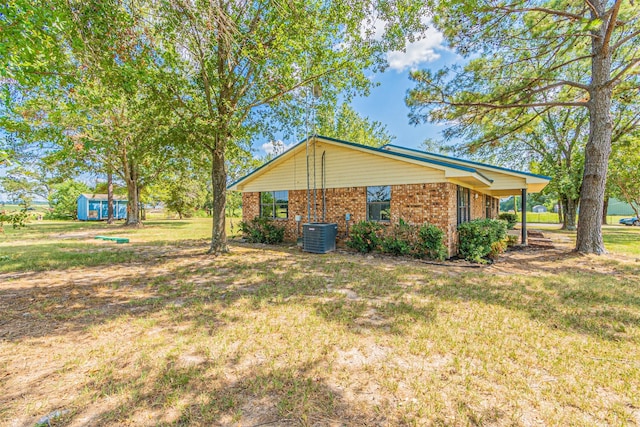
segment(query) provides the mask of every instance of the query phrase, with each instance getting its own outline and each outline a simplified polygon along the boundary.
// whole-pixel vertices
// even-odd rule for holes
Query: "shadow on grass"
[[[116,409],[93,415],[89,421],[79,409],[69,420],[102,424],[126,424],[144,419],[144,423],[161,426],[178,425],[271,425],[288,426],[311,425],[380,425],[388,421],[382,413],[375,415],[365,415],[350,405],[341,392],[332,387],[319,375],[324,369],[318,365],[323,361],[310,362],[279,368],[267,364],[255,366],[238,377],[230,373],[236,371],[231,361],[227,361],[227,375],[212,375],[214,361],[202,358],[195,363],[185,365],[179,358],[171,356],[164,359],[159,370],[150,365],[140,367],[141,375],[134,377],[123,377],[115,370],[98,376],[89,383],[89,389],[95,390],[100,399],[118,399],[122,401]]]
[[[638,340],[638,333],[637,329],[640,324],[640,281],[636,280],[612,280],[611,274],[577,272],[572,274],[565,272],[551,277],[538,277],[492,278],[485,275],[470,275],[464,276],[456,282],[439,282],[423,288],[421,293],[452,301],[476,301],[525,313],[531,318],[553,329],[560,329],[589,335],[602,339],[617,341]]]
[[[206,255],[172,251],[139,253],[134,246],[131,250],[107,251],[87,257],[82,245],[69,245],[65,266],[115,266],[101,276],[77,277],[69,282],[47,287],[46,276],[32,272],[19,278],[32,286],[0,289],[0,323],[12,332],[3,338],[12,340],[60,333],[57,329],[78,330],[123,314],[142,317],[176,303],[181,307],[214,302],[228,307],[240,299],[250,299],[256,308],[263,304],[309,303],[320,317],[357,331],[372,327],[399,334],[413,322],[433,322],[436,312],[435,305],[423,302],[425,296],[450,301],[476,301],[526,313],[532,318],[550,327],[574,331],[612,340],[625,340],[635,336],[628,333],[640,324],[640,275],[627,272],[623,275],[598,273],[587,270],[559,271],[553,276],[493,276],[484,272],[434,276],[431,266],[414,265],[397,267],[387,261],[362,263],[360,257],[338,254],[320,256],[300,253],[297,249],[243,246],[247,255],[212,258]],[[202,312],[194,311],[192,321],[210,321]],[[56,264],[40,263],[41,269],[54,269]],[[181,261],[168,269],[165,264],[174,259]],[[137,266],[137,270],[127,270],[129,264]],[[534,253],[530,259],[546,255]],[[46,252],[38,254],[48,258]]]
[[[113,261],[122,270],[120,275],[80,281],[76,278],[60,285],[0,289],[0,331],[12,331],[0,338],[10,341],[53,335],[69,337],[90,327],[123,317],[132,321],[149,319],[159,312],[173,325],[193,325],[201,331],[220,330],[236,319],[219,316],[222,309],[241,300],[252,302],[257,311],[263,305],[305,305],[320,318],[356,332],[369,328],[392,334],[401,334],[414,324],[435,322],[441,301],[472,301],[525,313],[545,326],[611,340],[637,339],[637,326],[640,322],[640,280],[636,274],[622,276],[584,271],[566,271],[550,276],[493,276],[484,272],[460,273],[453,276],[431,273],[432,266],[409,265],[396,268],[388,261],[363,263],[361,258],[338,254],[319,256],[301,253],[294,249],[244,246],[245,255],[213,258],[199,254],[182,254],[169,252],[166,256],[182,258],[184,262],[170,268],[163,265],[165,258],[152,253],[147,261],[134,255],[134,262],[150,268],[126,277],[127,261]],[[233,379],[235,360],[214,361],[204,356],[192,362],[173,354],[160,361],[140,360],[136,366],[136,376],[129,376],[116,366],[106,365],[98,371],[86,373],[87,390],[98,399],[122,398],[116,409],[101,412],[84,424],[120,424],[139,416],[157,425],[210,425],[236,423],[248,424],[271,423],[275,425],[336,424],[358,425],[389,424],[382,410],[376,419],[362,419],[350,404],[317,373],[326,367],[301,363],[283,368],[269,364],[257,365]],[[85,415],[82,407],[71,415],[72,421],[82,421]],[[164,268],[152,269],[152,263],[159,263]],[[230,376],[214,373],[221,369]]]

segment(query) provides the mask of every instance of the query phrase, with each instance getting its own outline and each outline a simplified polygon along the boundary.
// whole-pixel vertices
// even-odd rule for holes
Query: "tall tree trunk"
[[[563,228],[569,231],[576,231],[576,219],[577,213],[578,201],[569,197],[566,198],[566,203],[564,216],[565,220]]]
[[[215,148],[211,150],[212,162],[211,178],[212,182],[213,206],[212,219],[213,223],[211,245],[209,251],[210,254],[218,255],[229,251],[226,240],[225,219],[226,189],[226,169],[224,155],[224,149],[226,141],[222,141],[220,137],[217,137]]]
[[[565,218],[564,213],[563,198],[559,196],[558,201],[558,222],[563,225],[562,229],[566,228],[565,227]]]
[[[606,25],[602,25],[592,39],[592,78],[590,86],[590,99],[588,103],[590,132],[588,141],[585,148],[585,162],[583,178],[580,196],[580,220],[578,226],[576,245],[576,251],[583,253],[606,254],[602,236],[602,218],[608,161],[611,149],[613,122],[610,112],[611,110],[612,86],[607,84],[611,74],[611,52],[606,43]],[[595,3],[597,8],[604,10],[603,0]]]
[[[114,222],[113,189],[113,178],[111,170],[107,170],[107,191],[108,211],[107,224],[113,224]]]
[[[602,222],[605,226],[607,223],[607,214],[609,199],[609,197],[605,195],[603,209],[602,218]]]
[[[133,165],[125,159],[124,170],[124,176],[127,187],[128,200],[127,209],[127,218],[125,226],[138,227],[143,226],[139,219],[139,193],[137,175],[135,165]]]
[[[139,227],[142,225],[139,219],[139,204],[137,182],[136,180],[127,178],[125,179],[127,187],[128,200],[127,209],[127,219],[125,225],[133,227]]]
[[[140,224],[141,222],[146,220],[146,211],[143,203],[140,202],[140,195],[141,187],[140,185],[136,185],[137,193],[137,198],[139,205],[139,218]]]

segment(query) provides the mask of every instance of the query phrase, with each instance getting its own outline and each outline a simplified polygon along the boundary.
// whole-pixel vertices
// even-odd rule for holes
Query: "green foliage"
[[[377,121],[369,121],[368,118],[360,116],[350,105],[345,102],[338,107],[330,104],[322,107],[317,115],[317,123],[316,133],[320,135],[326,136],[370,146],[380,147],[386,144],[392,143],[395,137],[389,133],[385,125]]]
[[[506,237],[506,241],[507,247],[511,247],[515,246],[518,242],[518,236],[508,234]]]
[[[169,211],[177,213],[180,219],[185,218],[189,218],[193,216],[195,210],[203,206],[206,200],[206,189],[205,185],[202,181],[180,174],[170,181],[168,185],[167,191],[163,198],[166,207]]]
[[[67,182],[54,186],[54,190],[49,198],[49,203],[53,210],[47,215],[47,218],[56,219],[77,219],[77,198],[83,193],[90,191],[88,186],[82,182],[74,181],[67,181]]]
[[[406,223],[402,220],[400,220],[399,224],[392,225],[387,229],[385,234],[380,243],[380,249],[382,252],[398,256],[402,256],[409,255],[412,251],[413,242],[415,234],[415,228]]]
[[[507,229],[512,230],[515,226],[515,225],[518,221],[518,215],[514,213],[508,213],[504,212],[499,214],[499,219],[507,222]]]
[[[251,243],[259,243],[274,244],[283,242],[285,227],[277,225],[275,221],[264,217],[257,217],[247,222],[240,222],[240,228],[246,240]]]
[[[444,35],[450,47],[463,55],[478,54],[464,65],[436,70],[420,70],[410,73],[415,85],[408,93],[406,101],[411,110],[410,118],[413,123],[429,122],[452,123],[444,132],[445,139],[465,140],[467,152],[485,154],[484,160],[499,158],[504,165],[515,163],[552,177],[549,191],[556,191],[569,215],[565,225],[570,228],[579,202],[582,217],[575,248],[588,254],[604,252],[600,222],[605,188],[608,154],[620,134],[638,127],[637,113],[639,76],[635,71],[638,59],[637,51],[640,41],[638,5],[633,2],[595,0],[586,7],[580,2],[539,1],[493,2],[470,2],[466,0],[432,2],[434,24]],[[582,183],[582,176],[589,177],[588,185]]]
[[[413,251],[414,256],[421,258],[427,258],[437,260],[444,260],[447,256],[448,252],[444,243],[445,235],[444,231],[432,224],[422,224],[417,231],[417,238],[414,244]]]
[[[636,216],[640,216],[640,185],[637,178],[640,177],[640,131],[636,131],[635,134],[628,135],[622,139],[621,143],[615,146],[609,163],[608,182],[611,196],[618,198],[627,202],[633,209]]]
[[[242,205],[242,193],[238,191],[231,191],[227,193],[226,206],[227,213],[225,214],[229,217],[235,217],[240,209]]]
[[[398,224],[383,226],[376,222],[363,221],[354,225],[350,232],[349,240],[346,241],[347,246],[363,253],[367,253],[377,250],[383,253],[399,256],[411,255],[417,258],[425,258],[439,260],[444,260],[447,255],[447,249],[444,243],[444,232],[433,224],[411,225],[400,219]]]
[[[506,249],[506,242],[502,243],[506,238],[506,224],[503,220],[485,219],[479,219],[460,224],[458,228],[459,234],[459,252],[461,256],[470,261],[484,263],[487,257],[495,257],[500,253]]]
[[[13,228],[20,228],[25,226],[25,222],[27,218],[27,209],[21,209],[23,210],[8,213],[4,211],[0,212],[0,233],[4,233],[4,224],[7,223],[11,224]]]
[[[368,221],[361,221],[352,226],[349,232],[349,238],[346,242],[347,246],[362,253],[368,253],[378,248],[380,244],[383,226],[376,222]]]

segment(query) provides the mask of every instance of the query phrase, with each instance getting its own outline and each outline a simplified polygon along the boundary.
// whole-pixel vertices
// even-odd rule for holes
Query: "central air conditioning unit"
[[[322,254],[335,250],[336,246],[337,228],[337,223],[305,223],[303,226],[303,251]]]

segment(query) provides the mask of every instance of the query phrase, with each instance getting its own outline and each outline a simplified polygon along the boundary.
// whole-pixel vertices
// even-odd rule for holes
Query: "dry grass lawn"
[[[0,426],[32,426],[49,413],[51,425],[80,426],[126,425],[321,426],[426,426],[640,425],[640,262],[632,251],[600,257],[574,255],[560,243],[560,249],[507,252],[495,265],[473,268],[464,263],[428,264],[412,260],[341,253],[322,255],[305,254],[295,247],[231,244],[232,253],[215,259],[204,254],[208,221],[154,222],[144,229],[128,231],[117,227],[46,224],[0,236]],[[132,238],[128,246],[91,239],[104,233]],[[558,243],[571,241],[567,234],[551,234]]]

